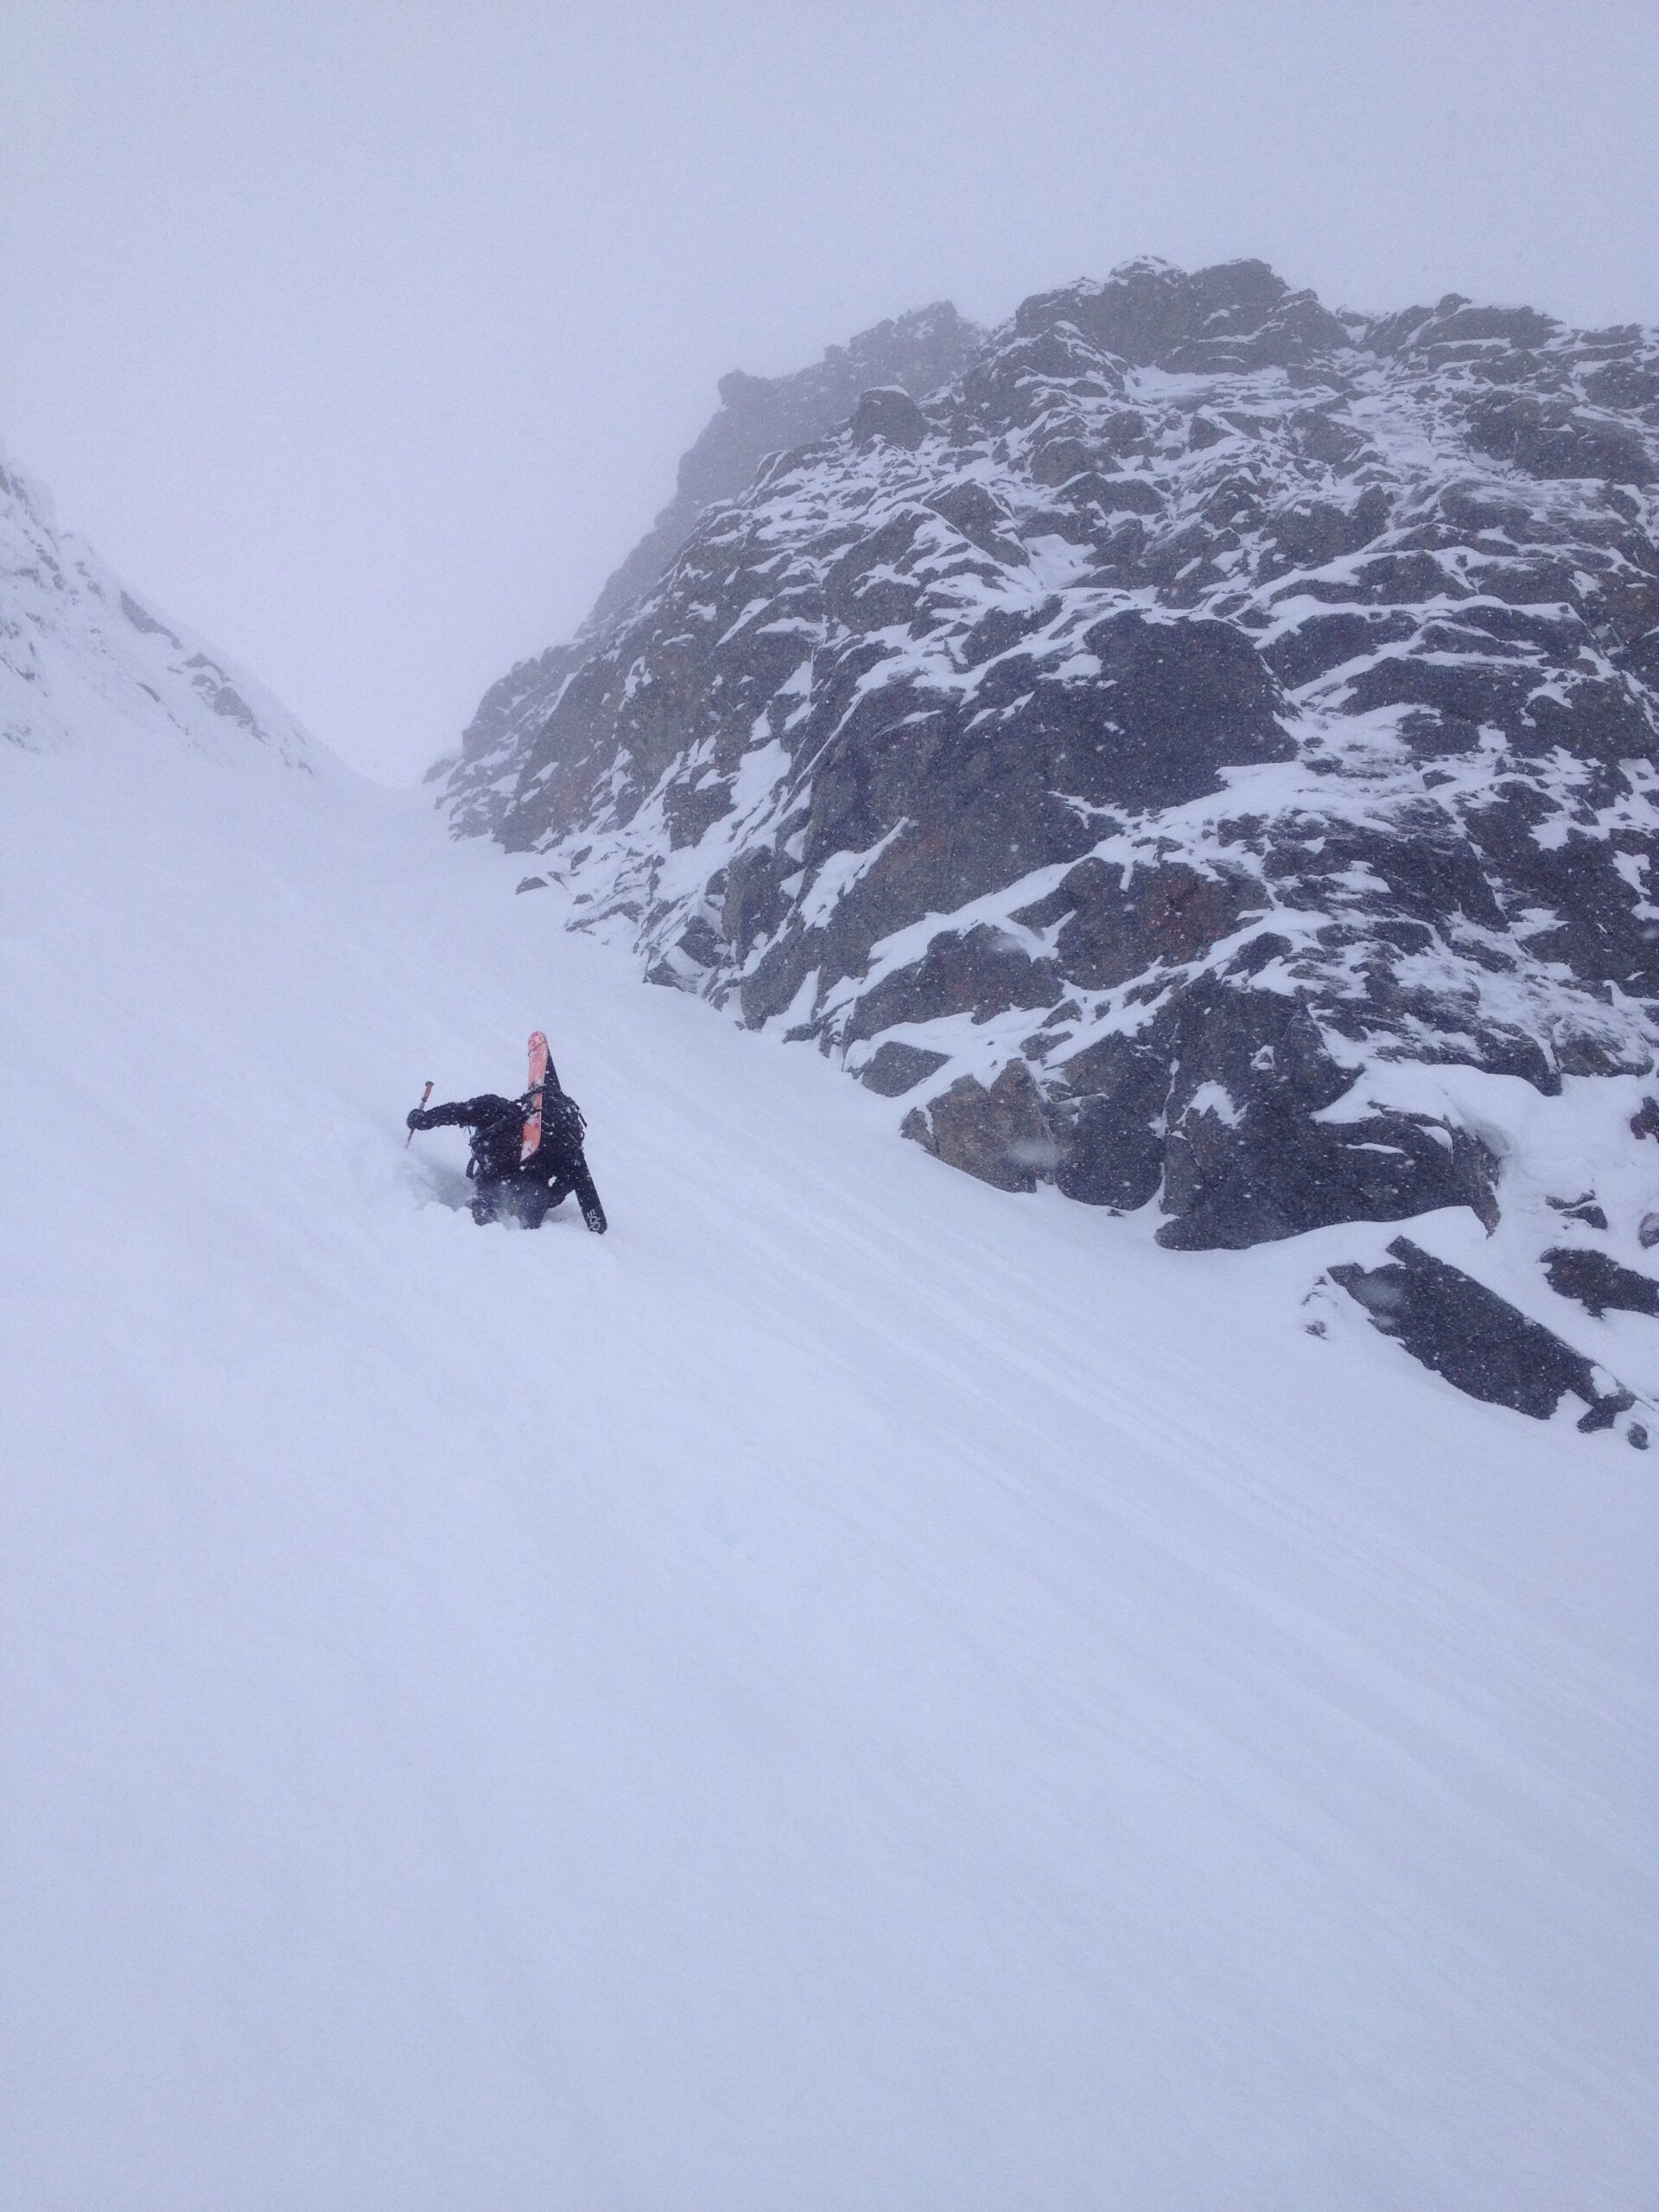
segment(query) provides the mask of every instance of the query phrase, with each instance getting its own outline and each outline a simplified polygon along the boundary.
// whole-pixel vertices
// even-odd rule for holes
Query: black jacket
[[[532,1160],[520,1160],[527,1108],[523,1099],[511,1099],[490,1094],[410,1114],[408,1125],[418,1130],[454,1125],[470,1129],[471,1173],[480,1182],[494,1182],[524,1172],[541,1181],[566,1177],[582,1166],[583,1122],[579,1109],[567,1094],[550,1089],[543,1098],[542,1141]]]

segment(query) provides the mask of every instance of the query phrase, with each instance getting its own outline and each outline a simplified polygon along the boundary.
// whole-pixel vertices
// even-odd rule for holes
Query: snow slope
[[[1461,1399],[1352,1316],[1307,1335],[1296,1303],[1325,1258],[1380,1254],[1392,1230],[1351,1225],[1247,1253],[1165,1254],[1143,1221],[994,1192],[891,1141],[882,1101],[631,976],[624,955],[564,933],[548,893],[513,898],[519,864],[335,772],[139,743],[112,707],[55,751],[0,758],[5,1388],[1,2129],[8,2212],[1637,2212],[1655,2196],[1649,1457]],[[515,1084],[524,1033],[542,1022],[586,1111],[613,1233],[480,1231],[458,1211],[455,1133],[403,1141],[402,1115],[430,1075],[441,1096]],[[1449,1212],[1414,1231],[1454,1259],[1479,1228]]]

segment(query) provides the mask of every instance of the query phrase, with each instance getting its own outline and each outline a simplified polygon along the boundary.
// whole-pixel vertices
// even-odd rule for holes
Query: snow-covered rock
[[[948,383],[962,371],[986,334],[947,302],[937,302],[865,330],[801,372],[769,379],[735,371],[720,380],[721,405],[680,464],[675,497],[602,590],[594,607],[592,623],[600,624],[657,582],[708,506],[745,493],[760,463],[772,453],[793,448],[839,427],[865,392],[887,386],[904,395],[924,396]]]
[[[721,405],[680,464],[675,496],[601,591],[576,647],[556,647],[508,672],[485,696],[462,742],[467,772],[448,790],[457,826],[484,832],[494,830],[516,775],[523,749],[538,733],[569,673],[583,657],[585,641],[659,580],[707,509],[746,492],[763,459],[837,429],[864,393],[874,386],[925,395],[957,375],[985,334],[944,302],[867,329],[800,372],[770,379],[735,371],[720,380]]]
[[[50,497],[0,454],[0,740],[34,752],[75,744],[113,719],[130,734],[224,757],[257,748],[289,765],[315,772],[326,755],[263,687],[118,580],[82,538],[58,528]]]
[[[1500,1103],[1513,1079],[1542,1097],[1586,1077],[1638,1087],[1655,1063],[1659,910],[1650,895],[1659,732],[1659,340],[1635,327],[1576,333],[1535,312],[1444,301],[1378,319],[1334,314],[1252,261],[1189,274],[1146,261],[1027,302],[922,403],[888,376],[834,429],[770,457],[742,494],[707,508],[660,579],[603,607],[580,641],[514,673],[442,772],[456,829],[489,830],[567,886],[582,924],[631,939],[649,973],[785,1037],[810,1039],[886,1096],[924,1146],[989,1179],[1122,1209],[1157,1202],[1167,1244],[1237,1247],[1341,1219],[1402,1219],[1452,1204],[1496,1221],[1513,1156]]]

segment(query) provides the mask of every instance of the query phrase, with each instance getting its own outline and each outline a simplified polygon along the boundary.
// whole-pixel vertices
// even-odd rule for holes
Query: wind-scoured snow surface
[[[1459,1397],[1334,1302],[1324,1338],[1301,1328],[1296,1300],[1327,1258],[1380,1255],[1390,1229],[1352,1224],[1247,1252],[1165,1253],[1142,1216],[1108,1222],[1047,1191],[1015,1201],[892,1141],[882,1102],[673,994],[632,987],[627,954],[548,927],[547,899],[511,895],[519,865],[314,759],[308,776],[258,744],[203,752],[133,702],[87,696],[57,747],[0,752],[3,1294],[4,1940],[0,2108],[7,2208],[98,2212],[1632,2212],[1653,2203],[1653,1745],[1645,1617],[1653,1478],[1641,1453]],[[403,1114],[430,1076],[442,1096],[518,1086],[524,1034],[540,1024],[584,1109],[612,1233],[480,1231],[462,1211],[455,1132],[404,1141]],[[1481,1237],[1471,1215],[1448,1210],[1413,1233],[1452,1260]],[[1621,1315],[1618,1363],[1639,1370],[1649,1322]]]

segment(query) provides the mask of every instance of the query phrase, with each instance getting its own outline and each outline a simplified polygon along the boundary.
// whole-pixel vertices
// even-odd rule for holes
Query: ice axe
[[[435,1086],[433,1080],[428,1080],[425,1084],[418,1110],[423,1109]],[[411,1128],[406,1138],[406,1149],[412,1141],[412,1136],[415,1132]]]

